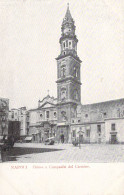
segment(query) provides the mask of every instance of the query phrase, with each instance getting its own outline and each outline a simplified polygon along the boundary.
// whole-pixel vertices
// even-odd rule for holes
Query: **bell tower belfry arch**
[[[69,139],[70,128],[71,120],[72,118],[76,117],[76,112],[77,104],[78,106],[81,102],[81,78],[80,73],[81,61],[78,56],[77,53],[77,46],[78,40],[75,34],[75,26],[74,21],[71,15],[69,7],[69,4],[68,4],[66,13],[62,23],[61,30],[61,36],[59,41],[60,45],[60,55],[56,58],[57,62],[57,79],[56,84],[57,82],[57,134],[58,138],[56,139],[60,140],[63,134],[65,142],[67,143]]]

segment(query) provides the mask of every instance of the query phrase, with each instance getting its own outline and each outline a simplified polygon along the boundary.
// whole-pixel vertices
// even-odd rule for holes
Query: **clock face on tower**
[[[64,31],[65,34],[67,34],[72,30],[69,28],[65,28]]]

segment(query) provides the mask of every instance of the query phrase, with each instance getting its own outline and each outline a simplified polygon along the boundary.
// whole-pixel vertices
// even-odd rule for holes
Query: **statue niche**
[[[61,88],[61,100],[67,99],[66,98],[66,88],[62,87],[64,88]]]
[[[67,119],[66,112],[64,111],[61,112],[62,120],[63,121],[67,121]]]

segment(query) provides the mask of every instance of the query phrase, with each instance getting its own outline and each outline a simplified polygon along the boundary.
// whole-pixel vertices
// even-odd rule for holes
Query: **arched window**
[[[54,113],[54,118],[58,117],[57,116],[57,113],[55,111]]]
[[[69,49],[72,49],[72,41],[69,41]]]
[[[62,66],[61,69],[61,77],[65,77],[66,75],[66,66]]]
[[[50,112],[48,111],[46,111],[46,119],[49,119],[50,115]]]
[[[40,114],[40,118],[42,119],[43,118],[43,114]]]
[[[63,42],[63,49],[65,49],[65,42]]]

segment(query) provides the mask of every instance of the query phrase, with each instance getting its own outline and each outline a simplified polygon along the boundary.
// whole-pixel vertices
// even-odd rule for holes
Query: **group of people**
[[[3,147],[6,148],[12,148],[14,146],[15,140],[13,135],[5,136],[4,134],[3,141]]]

